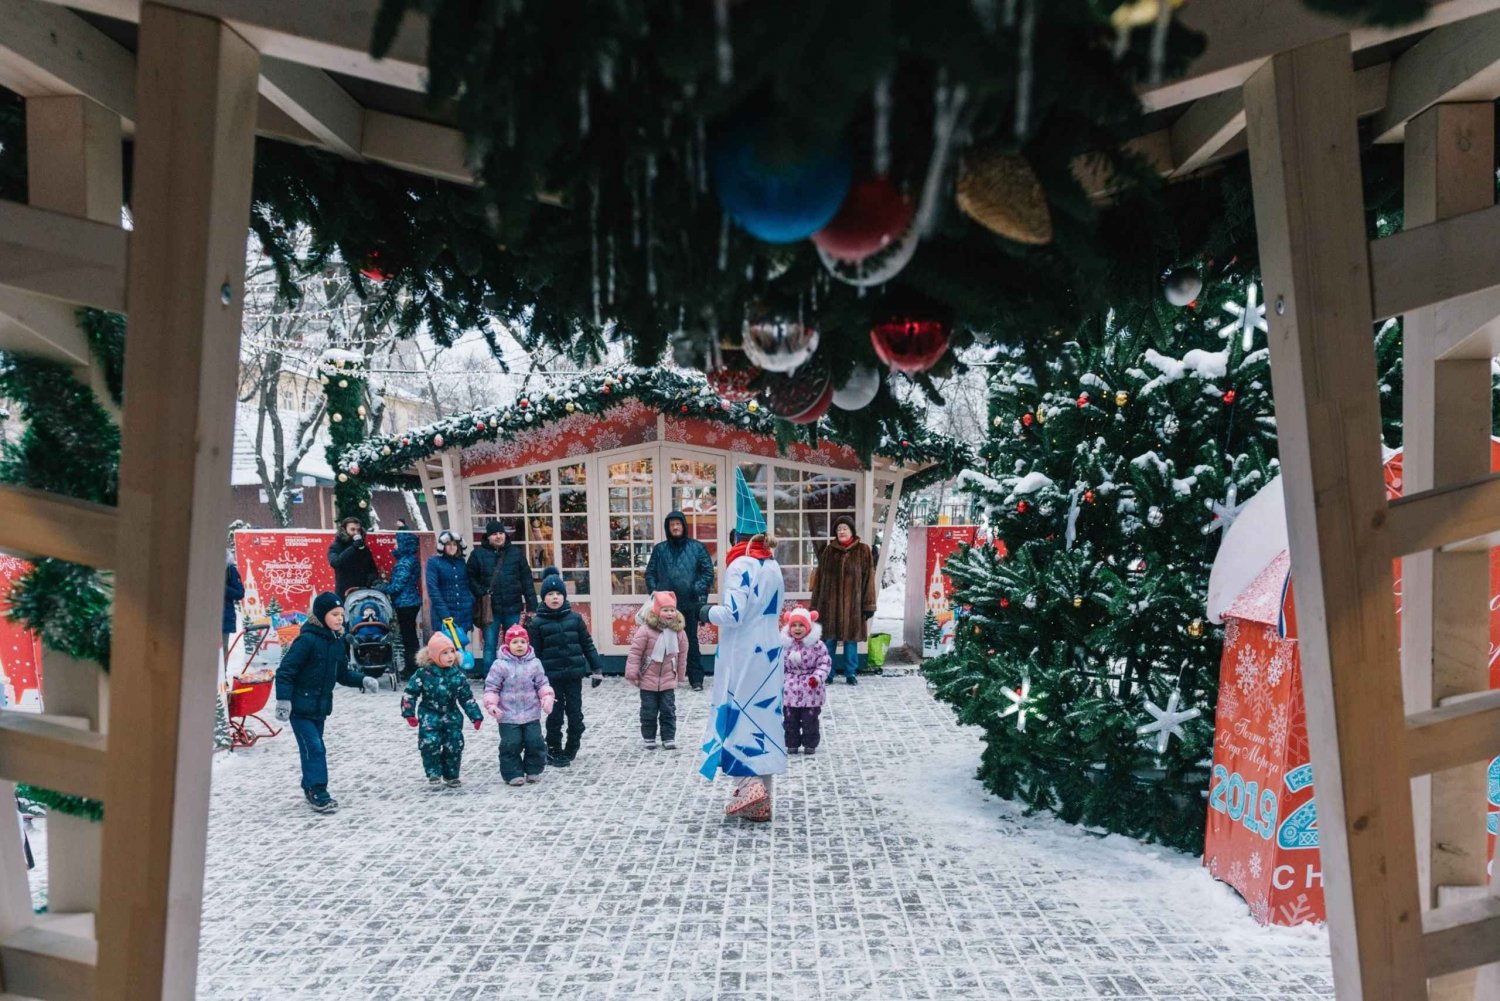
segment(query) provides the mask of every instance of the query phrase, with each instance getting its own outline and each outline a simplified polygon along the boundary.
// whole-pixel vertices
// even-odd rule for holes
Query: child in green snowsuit
[[[419,668],[408,682],[401,704],[402,714],[410,726],[419,728],[418,745],[429,785],[455,787],[461,784],[459,777],[464,744],[462,716],[467,715],[476,731],[481,727],[482,715],[467,678],[458,668],[459,654],[451,639],[443,633],[436,633],[418,656]]]

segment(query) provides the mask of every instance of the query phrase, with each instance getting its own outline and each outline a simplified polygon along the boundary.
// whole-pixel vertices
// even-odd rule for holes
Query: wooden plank
[[[94,913],[98,910],[102,851],[102,825],[91,820],[54,812],[49,816],[47,824],[48,906],[51,913],[84,912]],[[80,728],[99,731],[106,719],[108,675],[93,663],[77,660],[48,648],[44,654],[43,688],[42,697],[50,719],[65,716],[76,717]]]
[[[98,799],[104,796],[104,767],[105,737],[101,734],[44,719],[34,714],[0,710],[0,776],[7,780],[50,788],[75,795]]]
[[[0,84],[26,98],[62,95],[86,95],[122,119],[135,119],[134,56],[126,49],[68,9],[38,0],[0,0],[0,24],[5,25],[0,37]]]
[[[366,109],[364,116],[364,130],[360,153],[369,160],[416,173],[464,184],[475,184],[463,135],[456,129]]]
[[[30,883],[20,825],[15,823],[0,824],[0,941],[31,925],[34,917]],[[6,803],[15,803],[16,784],[0,780],[0,795]],[[0,982],[3,982],[4,967],[0,967]]]
[[[1384,551],[1392,558],[1480,538],[1489,533],[1500,531],[1500,474],[1494,474],[1465,483],[1424,491],[1393,500],[1384,516]]]
[[[209,754],[216,693],[214,672],[222,597],[224,526],[230,519],[229,479],[236,367],[223,359],[236,357],[240,335],[247,219],[249,215],[259,56],[245,39],[213,19],[148,3],[141,10],[133,200],[135,222],[129,266],[130,337],[127,342],[125,381],[130,413],[123,430],[120,478],[120,538],[115,607],[129,610],[114,623],[102,886],[99,919],[99,1001],[193,996],[196,976],[211,765]]]
[[[1493,206],[1440,221],[1418,226],[1369,242],[1370,269],[1375,283],[1372,295],[1373,309],[1377,320],[1396,316],[1452,298],[1500,286],[1500,206]]]
[[[77,216],[117,228],[121,226],[123,186],[122,126],[119,114],[87,98],[78,96],[28,98],[25,105],[27,134],[28,202],[32,207]]]
[[[39,924],[19,931],[0,941],[0,967],[4,973],[5,989],[9,993],[45,1001],[75,1001],[95,997],[98,946],[93,940],[47,928]]]
[[[1395,623],[1388,600],[1394,584],[1391,563],[1374,536],[1385,508],[1380,448],[1380,417],[1371,329],[1369,260],[1361,203],[1359,153],[1348,37],[1335,37],[1274,56],[1244,84],[1251,168],[1270,329],[1269,337],[1298,618],[1312,765],[1318,776],[1319,829],[1335,988],[1339,997],[1379,1001],[1426,999],[1426,980],[1420,965],[1419,899],[1407,778],[1384,767],[1403,721]]]
[[[115,542],[117,531],[117,509],[27,488],[0,484],[0,549],[25,556],[48,556],[101,569],[112,569],[115,565]]]
[[[1408,771],[1412,777],[1435,773],[1500,756],[1500,690],[1491,690],[1449,699],[1438,707],[1408,715],[1406,720]],[[1475,806],[1482,808],[1484,798],[1482,794]],[[1483,831],[1483,821],[1477,826]]]
[[[1236,87],[1194,102],[1170,130],[1174,174],[1189,174],[1207,162],[1244,129],[1245,119],[1244,103],[1240,90]]]
[[[286,114],[299,126],[314,136],[318,144],[346,158],[359,159],[364,125],[362,107],[323,71],[283,60],[267,58],[262,60],[260,91],[272,104]]]
[[[92,354],[87,337],[78,322],[76,305],[0,286],[0,349],[47,359],[82,370],[90,366]]]
[[[1428,976],[1435,977],[1500,961],[1500,896],[1489,895],[1434,909],[1423,916],[1423,942]]]
[[[1491,102],[1500,96],[1500,11],[1492,11],[1472,18],[1436,29],[1396,59],[1392,71],[1389,99],[1374,128],[1376,142],[1399,141],[1408,121],[1437,104],[1486,101]]]
[[[75,303],[118,312],[124,311],[125,266],[129,234],[117,223],[110,225],[8,201],[0,201],[0,285]]]

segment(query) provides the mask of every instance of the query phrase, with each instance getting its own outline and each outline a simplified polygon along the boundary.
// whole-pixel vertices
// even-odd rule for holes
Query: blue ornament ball
[[[845,150],[838,146],[822,148],[783,148],[774,144],[764,123],[745,123],[724,129],[713,140],[710,151],[710,164],[718,197],[725,210],[750,234],[765,242],[781,244],[804,240],[827,225],[839,211],[852,183],[852,164]]]

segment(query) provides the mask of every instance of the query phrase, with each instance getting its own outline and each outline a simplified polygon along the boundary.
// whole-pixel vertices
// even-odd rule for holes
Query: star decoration
[[[1174,690],[1171,694],[1165,710],[1149,700],[1145,703],[1146,711],[1154,718],[1153,722],[1137,727],[1137,734],[1157,733],[1157,754],[1164,754],[1172,735],[1183,739],[1182,723],[1200,717],[1201,711],[1197,708],[1179,710],[1179,692]]]
[[[1000,713],[1001,718],[1012,715],[1017,715],[1017,731],[1024,732],[1026,728],[1026,719],[1029,714],[1035,717],[1039,720],[1044,719],[1034,708],[1030,699],[1030,690],[1031,684],[1029,676],[1024,676],[1018,689],[1002,687],[1001,692],[1013,703]]]
[[[1202,529],[1203,534],[1209,534],[1214,531],[1222,530],[1226,534],[1248,502],[1237,502],[1237,484],[1229,483],[1224,502],[1207,501],[1207,505],[1215,519]]]
[[[1258,301],[1259,294],[1257,286],[1252,282],[1247,286],[1246,301],[1243,306],[1238,303],[1230,302],[1224,304],[1223,309],[1236,318],[1223,328],[1223,336],[1228,338],[1237,330],[1242,331],[1242,347],[1246,352],[1251,349],[1255,331],[1268,331],[1268,324],[1265,318],[1266,307],[1264,303]]]

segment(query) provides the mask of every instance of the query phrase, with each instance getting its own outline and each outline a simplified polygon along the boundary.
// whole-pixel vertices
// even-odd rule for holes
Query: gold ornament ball
[[[1204,621],[1200,618],[1194,618],[1187,626],[1187,631],[1190,636],[1194,638],[1201,638],[1205,632]]]
[[[1003,418],[999,416],[993,417],[992,425],[996,428],[1002,427],[1003,422]]]
[[[334,412],[331,416],[331,420],[336,423],[342,422],[343,418],[341,413]]]
[[[362,405],[357,408],[357,415],[362,418],[366,416],[367,412],[365,407]]]
[[[1122,390],[1116,392],[1114,397],[1116,405],[1120,407],[1124,407],[1129,403],[1130,397],[1128,392]]]
[[[340,379],[338,383],[338,388],[348,388],[348,379]]]
[[[346,474],[342,472],[338,474],[338,481],[342,483],[347,482],[348,478]]]
[[[383,446],[380,453],[384,456],[388,456],[391,454],[391,450],[389,446]]]
[[[1084,599],[1080,596],[1075,595],[1072,599],[1072,604],[1074,608],[1079,608],[1082,606]]]
[[[760,408],[758,402],[752,400],[747,405],[747,410],[751,413],[758,413]]]
[[[1038,424],[1043,424],[1046,420],[1047,412],[1045,408],[1039,408],[1036,412],[1036,420]]]
[[[571,414],[575,412],[576,408],[575,404],[571,401],[565,404],[565,409],[567,413]]]

